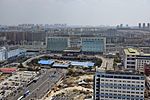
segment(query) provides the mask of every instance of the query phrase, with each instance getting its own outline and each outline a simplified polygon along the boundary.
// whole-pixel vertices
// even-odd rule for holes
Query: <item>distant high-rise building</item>
[[[144,100],[145,83],[145,80],[143,75],[134,73],[135,72],[121,72],[108,71],[104,72],[96,72],[95,76],[94,77],[94,100]]]
[[[147,23],[147,28],[150,28],[150,23]]]
[[[139,23],[139,28],[141,28],[141,23]]]
[[[120,28],[123,28],[123,24],[120,24]]]
[[[144,24],[143,22],[143,28],[147,27],[146,26],[145,22]]]

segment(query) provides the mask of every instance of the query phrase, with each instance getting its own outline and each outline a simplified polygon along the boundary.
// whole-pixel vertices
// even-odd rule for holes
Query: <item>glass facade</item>
[[[102,37],[98,38],[96,37],[94,38],[82,38],[82,48],[81,48],[83,52],[104,52],[105,50],[105,38],[100,38]]]
[[[61,36],[55,37],[56,36],[52,37],[48,37],[47,40],[47,50],[52,51],[62,51],[69,47],[75,48],[79,48],[82,52],[89,53],[104,53],[105,51],[106,42],[106,38],[102,37],[98,37],[94,36],[93,37],[87,36],[67,36],[65,37]]]
[[[63,37],[59,38],[61,37],[54,37],[56,38],[50,37],[48,38],[47,39],[47,50],[52,51],[62,51],[68,47],[68,38],[63,38],[65,37],[61,38]]]

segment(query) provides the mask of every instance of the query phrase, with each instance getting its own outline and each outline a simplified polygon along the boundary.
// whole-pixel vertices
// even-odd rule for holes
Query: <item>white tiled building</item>
[[[107,72],[98,72],[95,74],[94,81],[94,100],[144,100],[145,83],[145,80],[143,75],[137,74],[126,72],[111,72],[105,71]]]

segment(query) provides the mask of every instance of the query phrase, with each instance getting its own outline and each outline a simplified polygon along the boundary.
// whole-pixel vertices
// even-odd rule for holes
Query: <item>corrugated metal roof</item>
[[[74,61],[69,62],[72,64],[70,65],[77,66],[90,67],[94,66],[94,63],[92,62],[82,62]]]
[[[67,67],[65,68],[69,67],[69,64],[61,64],[55,63],[54,62],[53,67]]]
[[[54,63],[54,61],[52,60],[42,60],[38,61],[38,64],[46,65],[50,65]]]
[[[4,73],[12,73],[17,71],[17,69],[15,68],[0,68],[0,71]]]

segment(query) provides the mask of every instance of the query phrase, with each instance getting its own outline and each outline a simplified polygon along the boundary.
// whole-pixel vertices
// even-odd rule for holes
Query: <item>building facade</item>
[[[66,35],[64,36],[55,36],[47,37],[46,41],[47,45],[47,50],[50,51],[57,51],[61,52],[68,48],[72,48],[76,49],[74,48],[80,49],[80,51],[82,51],[84,53],[104,53],[106,49],[106,38],[98,36],[96,36],[90,35],[92,36],[86,35]]]
[[[7,49],[5,47],[1,47],[0,50],[0,61],[3,61],[7,59]]]
[[[98,52],[96,53],[101,52],[105,52],[106,47],[105,46],[105,39],[100,37],[83,37],[82,40],[81,44],[82,42],[81,46],[82,44],[81,49],[83,52]]]
[[[128,49],[124,49],[123,58],[124,65],[125,69],[133,69],[137,70],[136,65],[136,59],[139,54],[140,56],[140,53],[136,50],[132,48],[126,48]]]
[[[136,61],[136,66],[139,72],[143,72],[144,74],[144,68],[145,64],[150,64],[150,54],[145,54],[137,56]]]
[[[150,75],[150,63],[146,63],[144,66],[144,74],[148,76]]]
[[[144,100],[144,96],[145,82],[144,76],[142,75],[124,72],[96,72],[94,79],[94,100]]]
[[[150,54],[148,54],[144,53],[132,48],[126,48],[128,49],[124,49],[123,58],[124,65],[125,69],[132,69],[137,70],[141,72],[144,72],[144,64],[146,63],[150,63]]]
[[[68,38],[66,37],[48,37],[47,40],[46,44],[47,42],[47,50],[52,51],[56,51],[57,52],[62,51],[68,47]]]

